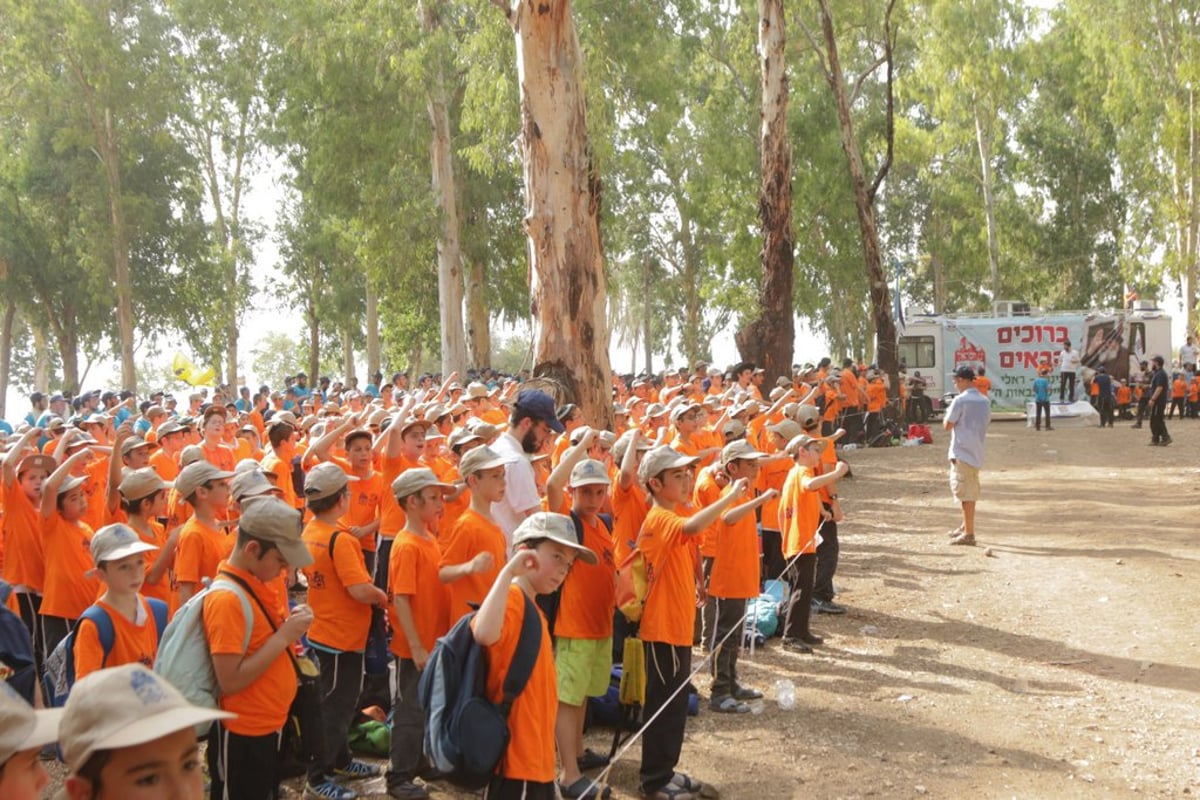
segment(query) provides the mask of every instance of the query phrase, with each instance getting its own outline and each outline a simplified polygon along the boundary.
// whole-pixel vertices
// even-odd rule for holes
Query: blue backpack
[[[95,625],[103,652],[102,666],[106,666],[107,660],[115,641],[115,628],[109,615],[99,604],[94,604],[83,612],[73,628],[46,659],[44,666],[44,698],[50,707],[60,707],[64,706],[76,679],[74,652],[75,636],[83,620],[89,620]],[[168,607],[166,603],[154,598],[146,598],[156,625],[158,639],[161,640],[168,621]]]
[[[11,591],[11,586],[0,579],[0,678],[4,681],[30,704],[34,703],[37,672],[31,636],[20,617],[4,605]]]
[[[485,648],[476,642],[470,624],[476,613],[463,616],[447,634],[439,639],[419,680],[418,697],[425,716],[424,752],[433,766],[455,785],[468,790],[480,790],[489,783],[509,744],[508,716],[514,701],[526,687],[540,651],[542,633],[540,611],[528,597],[524,597],[525,605],[522,626],[512,661],[503,684],[503,700],[499,705],[492,703],[486,694],[487,660]]]

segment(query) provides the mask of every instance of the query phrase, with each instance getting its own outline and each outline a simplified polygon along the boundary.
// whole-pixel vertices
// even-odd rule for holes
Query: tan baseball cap
[[[575,550],[581,560],[590,565],[598,563],[597,556],[593,551],[579,543],[573,521],[569,516],[551,512],[537,512],[524,519],[514,531],[512,540],[513,546],[533,540],[549,539]]]
[[[187,465],[180,472],[175,481],[175,487],[183,499],[191,496],[199,487],[208,482],[233,478],[236,473],[223,471],[207,461],[201,460]]]
[[[568,486],[572,488],[581,486],[598,484],[611,485],[612,482],[603,463],[594,459],[583,459],[572,468],[569,479]]]
[[[269,496],[259,496],[242,503],[243,511],[239,521],[239,533],[276,545],[291,567],[301,568],[310,565],[313,560],[306,546],[301,539],[302,519],[299,511],[281,499]]]
[[[58,487],[57,495],[60,496],[65,494],[82,485],[87,480],[86,476],[68,476]]]
[[[685,455],[665,445],[656,447],[647,452],[639,466],[638,475],[639,481],[644,487],[650,479],[657,476],[666,470],[689,466],[698,462],[697,458]]]
[[[96,531],[90,542],[90,549],[94,566],[99,567],[103,562],[120,560],[129,556],[159,550],[157,546],[146,542],[131,528],[125,524],[115,523],[103,527]]]
[[[722,435],[726,440],[737,439],[745,436],[746,432],[746,425],[739,420],[735,419],[728,419],[723,424],[721,430]]]
[[[465,477],[480,471],[506,465],[512,460],[487,446],[483,445],[472,449],[461,457],[458,468],[460,476]]]
[[[759,451],[749,442],[745,440],[739,440],[726,445],[722,450],[720,456],[720,462],[722,466],[726,466],[730,463],[737,460],[756,460],[767,458],[767,455]]]
[[[138,448],[151,448],[159,446],[156,443],[147,441],[137,436],[132,436],[121,443],[120,454],[124,456],[128,455]]]
[[[410,430],[417,427],[422,428],[422,432],[434,424],[433,423],[417,417],[411,417],[411,416],[395,424],[399,425],[399,433],[402,437]]]
[[[482,441],[482,437],[474,431],[465,427],[461,427],[452,431],[447,442],[447,446],[452,449],[472,441]]]
[[[466,395],[470,398],[484,398],[488,396],[489,392],[487,385],[480,382],[471,382],[466,389]]]
[[[691,411],[701,409],[701,405],[689,401],[685,401],[678,404],[672,411],[670,417],[672,423],[677,422],[684,415]]]
[[[648,418],[654,418],[667,415],[668,411],[664,404],[656,402],[649,405],[645,412],[644,416]]]
[[[246,459],[240,462],[230,485],[231,495],[235,501],[240,502],[246,499],[270,495],[279,489],[258,466],[256,462]],[[255,466],[251,469],[241,469],[241,464],[248,461]]]
[[[140,469],[128,471],[119,484],[119,493],[127,500],[138,500],[151,496],[157,492],[170,488],[171,484],[164,481],[152,467],[145,467]]]
[[[168,682],[139,663],[96,671],[81,678],[74,686],[62,714],[58,737],[64,760],[69,770],[74,773],[82,769],[96,752],[137,746],[206,722],[235,717],[232,713],[192,705]]]
[[[306,476],[304,484],[304,495],[307,500],[317,500],[329,497],[343,491],[351,480],[357,481],[357,477],[349,476],[337,463],[325,462],[317,465],[310,470]]]
[[[622,461],[631,441],[633,441],[633,437],[638,434],[638,431],[631,429],[622,434],[615,442],[612,447],[612,455],[614,459],[618,464]],[[639,436],[637,447],[638,451],[647,451],[652,449],[653,445],[643,437]]]
[[[828,444],[827,440],[812,437],[806,434],[802,434],[791,439],[786,446],[786,453],[790,455],[794,456],[798,453],[800,449],[815,446],[819,452],[823,452]]]
[[[433,470],[426,468],[407,469],[391,483],[392,492],[398,501],[427,487],[434,486],[441,488],[444,494],[452,493],[456,487],[439,481]]]
[[[64,709],[36,710],[28,703],[5,681],[0,681],[0,766],[4,765],[17,753],[40,748],[57,740],[59,725]]]
[[[767,426],[767,430],[777,434],[782,437],[785,441],[789,441],[804,432],[799,423],[790,419],[785,419],[773,425]]]
[[[184,431],[177,418],[169,418],[160,425],[157,429],[157,434],[160,439],[167,435]]]
[[[181,450],[179,458],[180,467],[183,468],[195,463],[205,460],[204,451],[200,445],[188,445]]]
[[[803,430],[808,431],[818,428],[820,424],[820,411],[816,406],[808,405],[800,405],[796,412],[796,420],[801,426]]]
[[[17,472],[18,476],[31,469],[39,468],[46,472],[47,476],[53,473],[58,468],[58,463],[52,456],[39,454],[32,454],[21,459],[18,465]]]

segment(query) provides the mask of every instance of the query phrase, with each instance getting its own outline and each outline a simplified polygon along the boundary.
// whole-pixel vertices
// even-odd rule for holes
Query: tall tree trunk
[[[930,262],[933,279],[933,313],[939,315],[943,313],[945,306],[945,278],[943,261],[940,255],[937,251],[933,251],[930,255]]]
[[[6,401],[11,369],[13,330],[17,315],[17,307],[14,301],[10,299],[6,303],[4,313],[0,325],[0,420],[6,416]],[[34,387],[40,390],[45,390],[44,384]]]
[[[993,303],[1001,298],[998,234],[995,209],[994,186],[994,179],[992,171],[992,139],[990,131],[986,131],[977,102],[974,110],[977,144],[981,165],[982,188],[984,197],[991,291]]]
[[[430,149],[432,168],[432,182],[435,201],[441,217],[441,229],[437,244],[438,260],[438,285],[441,335],[441,370],[444,377],[454,371],[465,372],[467,365],[467,353],[463,322],[463,293],[462,258],[460,242],[460,223],[456,197],[447,94],[442,67],[439,63],[433,66],[427,97],[427,108],[432,130]],[[434,33],[440,25],[436,0],[422,0],[420,7],[423,31],[427,37]]]
[[[525,220],[531,264],[532,317],[538,322],[534,375],[551,379],[563,387],[566,400],[575,402],[593,425],[604,429],[612,423],[611,378],[604,264],[599,223],[601,196],[600,182],[588,136],[583,79],[584,65],[569,0],[494,0],[504,11],[515,33],[521,105],[521,141],[527,209]]]
[[[341,332],[341,336],[344,376],[344,380],[347,386],[351,385],[352,380],[356,377],[355,356],[351,332],[348,327],[344,327]],[[315,377],[312,379],[315,384],[316,379]]]
[[[1186,323],[1186,333],[1193,336],[1197,330],[1197,282],[1200,275],[1200,203],[1200,129],[1197,125],[1198,114],[1196,92],[1195,88],[1188,88],[1189,121],[1187,165],[1188,169],[1186,207],[1186,246],[1182,255],[1184,259],[1183,280]]]
[[[120,151],[113,123],[111,110],[106,108],[104,112],[104,133],[101,150],[108,178],[111,218],[113,227],[112,236],[117,302],[117,314],[121,360],[121,387],[137,392],[137,377],[134,356],[134,340],[131,279],[129,265],[129,240],[122,191],[120,160]]]
[[[699,266],[695,246],[689,209],[687,203],[677,194],[676,203],[680,216],[680,240],[683,259],[683,272],[682,281],[684,313],[681,335],[681,346],[687,369],[692,369],[704,356],[700,342],[701,316],[701,308],[699,284]]]
[[[366,345],[367,371],[369,380],[373,380],[376,373],[380,371],[381,365],[381,351],[379,325],[378,296],[373,279],[369,274],[366,278],[365,307]]]
[[[50,390],[51,368],[51,355],[43,326],[31,322],[26,326],[30,332],[34,342],[34,369],[33,380],[35,388],[46,390]]]
[[[466,325],[468,357],[471,366],[477,369],[490,367],[491,343],[485,281],[484,266],[482,259],[470,259],[467,265],[466,274]]]
[[[885,15],[885,63],[887,70],[887,155],[872,182],[868,184],[850,110],[850,96],[840,62],[833,19],[828,0],[819,0],[827,64],[825,75],[834,98],[842,141],[855,198],[855,205],[861,233],[872,314],[876,335],[879,368],[890,376],[890,393],[894,396],[898,389],[898,343],[886,273],[884,267],[874,205],[877,190],[890,168],[893,149],[894,119],[891,16],[896,0],[889,0]]]
[[[767,383],[772,385],[778,377],[790,375],[795,337],[792,302],[794,277],[794,236],[792,228],[792,152],[787,128],[788,84],[786,65],[786,33],[783,0],[759,0],[759,46],[762,98],[760,133],[760,165],[761,179],[759,216],[763,239],[761,258],[763,271],[759,289],[759,315],[735,336],[741,358],[754,362],[765,370]]]
[[[310,385],[316,385],[319,380],[320,368],[320,336],[319,317],[316,302],[322,288],[319,276],[321,269],[318,259],[313,258],[311,265],[312,270],[311,291],[307,299],[306,316],[309,327],[309,359],[308,372]]]
[[[653,373],[652,358],[653,346],[651,324],[652,304],[651,300],[652,284],[652,273],[649,256],[644,254],[641,260],[642,267],[643,315],[643,330],[642,339],[645,368],[646,373]]]

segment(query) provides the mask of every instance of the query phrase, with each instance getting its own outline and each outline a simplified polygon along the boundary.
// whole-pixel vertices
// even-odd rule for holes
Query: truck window
[[[935,348],[935,338],[931,336],[906,336],[899,339],[899,356],[901,360],[910,370],[936,367]]]

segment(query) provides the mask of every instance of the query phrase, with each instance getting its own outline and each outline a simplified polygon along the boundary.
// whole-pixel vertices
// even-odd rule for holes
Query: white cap
[[[666,470],[689,466],[697,463],[699,459],[685,455],[667,446],[658,446],[647,452],[639,466],[638,477],[641,484],[645,486],[650,479],[659,475]]]
[[[568,486],[572,488],[587,485],[598,484],[611,485],[611,480],[603,463],[594,459],[584,459],[576,464],[571,471]]]
[[[103,562],[116,561],[136,554],[159,550],[157,546],[146,542],[131,528],[125,524],[118,523],[105,526],[96,531],[89,544],[94,565],[98,568]]]
[[[28,750],[37,749],[56,740],[60,720],[63,714],[63,709],[45,710],[36,710],[5,681],[0,681],[0,766],[5,765],[15,754]]]
[[[549,539],[576,550],[579,558],[589,565],[598,564],[598,558],[593,551],[579,543],[573,520],[569,516],[551,512],[537,512],[524,519],[514,532],[512,542],[514,546],[532,540]]]
[[[140,745],[209,721],[232,718],[235,714],[191,705],[176,688],[141,664],[128,664],[123,666],[101,670],[86,675],[74,685],[59,726],[59,743],[68,769],[74,773],[82,769],[96,752]]]
[[[474,448],[465,453],[460,460],[458,470],[462,478],[480,471],[506,465],[512,460],[487,446],[483,445]]]

